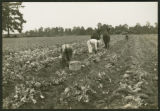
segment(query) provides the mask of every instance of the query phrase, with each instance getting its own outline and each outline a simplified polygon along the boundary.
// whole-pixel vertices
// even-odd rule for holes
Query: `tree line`
[[[51,27],[45,28],[41,27],[38,29],[27,31],[24,33],[24,36],[31,37],[51,37],[56,36],[73,35],[91,35],[93,31],[97,30],[98,29],[96,28],[89,27],[85,29],[82,25],[81,27],[77,26],[78,27],[69,28],[57,27],[49,28]],[[158,25],[159,24],[155,23],[155,26],[150,25],[150,23],[148,22],[146,22],[146,25],[142,26],[138,23],[134,26],[133,27],[129,27],[127,24],[115,26],[114,28],[112,25],[105,24],[99,23],[98,22],[97,26],[100,25],[100,26],[101,27],[97,28],[102,30],[104,28],[110,28],[110,34],[122,34],[126,33],[131,34],[157,34],[158,32]]]

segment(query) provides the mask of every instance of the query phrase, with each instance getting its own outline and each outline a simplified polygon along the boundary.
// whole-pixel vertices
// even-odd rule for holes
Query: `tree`
[[[39,36],[43,36],[43,27],[40,27],[38,30]]]
[[[90,27],[89,26],[86,30],[86,34],[87,34],[91,35],[93,31],[94,30]]]
[[[59,35],[62,35],[60,36],[64,35],[64,31],[63,27],[59,27]]]
[[[158,24],[159,23],[155,22],[155,28],[158,28]]]
[[[150,22],[147,21],[146,24],[146,25],[149,29],[151,26]]]
[[[140,34],[142,30],[141,31],[142,27],[140,23],[136,23],[135,27],[134,28],[136,34]]]
[[[156,22],[155,24],[154,33],[158,33],[158,23]]]
[[[109,33],[109,28],[112,26],[104,24],[103,25],[102,27],[101,25],[101,31],[103,32],[107,30]]]
[[[126,24],[123,25],[124,31],[128,32],[128,28],[130,27]]]
[[[2,31],[7,31],[8,33],[8,38],[10,35],[10,31],[14,32],[16,30],[20,33],[22,32],[23,28],[23,24],[27,22],[23,19],[23,15],[19,10],[19,8],[23,8],[25,6],[22,6],[22,2],[3,2],[2,5],[2,22],[3,20],[2,25]]]
[[[99,30],[102,26],[102,23],[99,22],[97,25],[97,26]]]
[[[82,26],[80,29],[80,35],[85,35],[85,28]]]
[[[65,28],[65,34],[67,35],[71,35],[72,33],[71,29],[69,28]]]
[[[80,35],[81,31],[80,33],[81,28],[79,26],[75,27],[77,26],[73,27],[73,30],[72,31],[73,35]]]
[[[45,36],[49,36],[50,28],[48,27],[44,29]]]

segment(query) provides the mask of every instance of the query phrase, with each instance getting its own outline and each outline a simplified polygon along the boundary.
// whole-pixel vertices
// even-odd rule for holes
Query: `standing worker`
[[[105,46],[106,49],[109,49],[110,36],[108,32],[108,30],[105,30],[103,33],[103,39]]]
[[[128,40],[128,34],[125,35],[127,42]]]

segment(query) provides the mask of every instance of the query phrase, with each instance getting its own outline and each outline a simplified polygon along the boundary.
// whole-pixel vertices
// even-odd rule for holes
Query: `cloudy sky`
[[[156,2],[25,2],[22,4],[26,7],[20,10],[24,14],[24,18],[27,22],[28,23],[24,24],[24,28],[23,32],[29,30],[35,29],[41,27],[45,27],[43,28],[49,27],[53,27],[60,26],[66,28],[71,28],[74,26],[84,26],[85,28],[90,27],[96,27],[97,23],[100,22],[105,24],[109,24],[113,26],[115,26],[121,24],[127,24],[130,26],[134,26],[138,21],[141,25],[145,25],[148,20],[153,26],[155,24],[154,23],[158,21],[158,3]]]

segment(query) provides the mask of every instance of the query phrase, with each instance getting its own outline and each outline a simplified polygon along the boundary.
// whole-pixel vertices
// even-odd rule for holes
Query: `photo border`
[[[2,43],[3,45],[2,38],[2,21],[3,23],[2,18],[2,2],[158,2],[158,8],[159,6],[160,8],[159,4],[160,0],[1,0],[0,3],[0,8],[1,20],[0,25],[1,31],[0,29],[1,34],[0,45],[1,43],[0,50],[1,54],[0,55],[0,66],[1,64],[0,73],[0,109],[5,110],[9,110],[7,109],[3,109],[2,106],[2,94],[3,96],[2,91]],[[159,91],[158,96],[158,109],[70,109],[73,110],[77,110],[81,111],[88,110],[96,110],[96,111],[100,110],[117,111],[117,110],[122,111],[129,111],[133,110],[140,111],[147,111],[149,110],[154,111],[158,111],[158,110],[160,107],[160,83],[159,79],[158,80],[158,93]],[[159,8],[158,9],[158,72],[160,71],[160,63],[159,65],[160,59],[160,54],[159,56],[160,48],[160,38],[159,40],[160,34],[160,23],[159,25],[160,19]],[[46,110],[48,111],[57,110],[65,111],[68,109],[26,109],[29,110],[44,110],[42,111]],[[27,110],[25,109],[8,109],[11,110]],[[160,77],[159,73],[158,75],[158,79]]]

